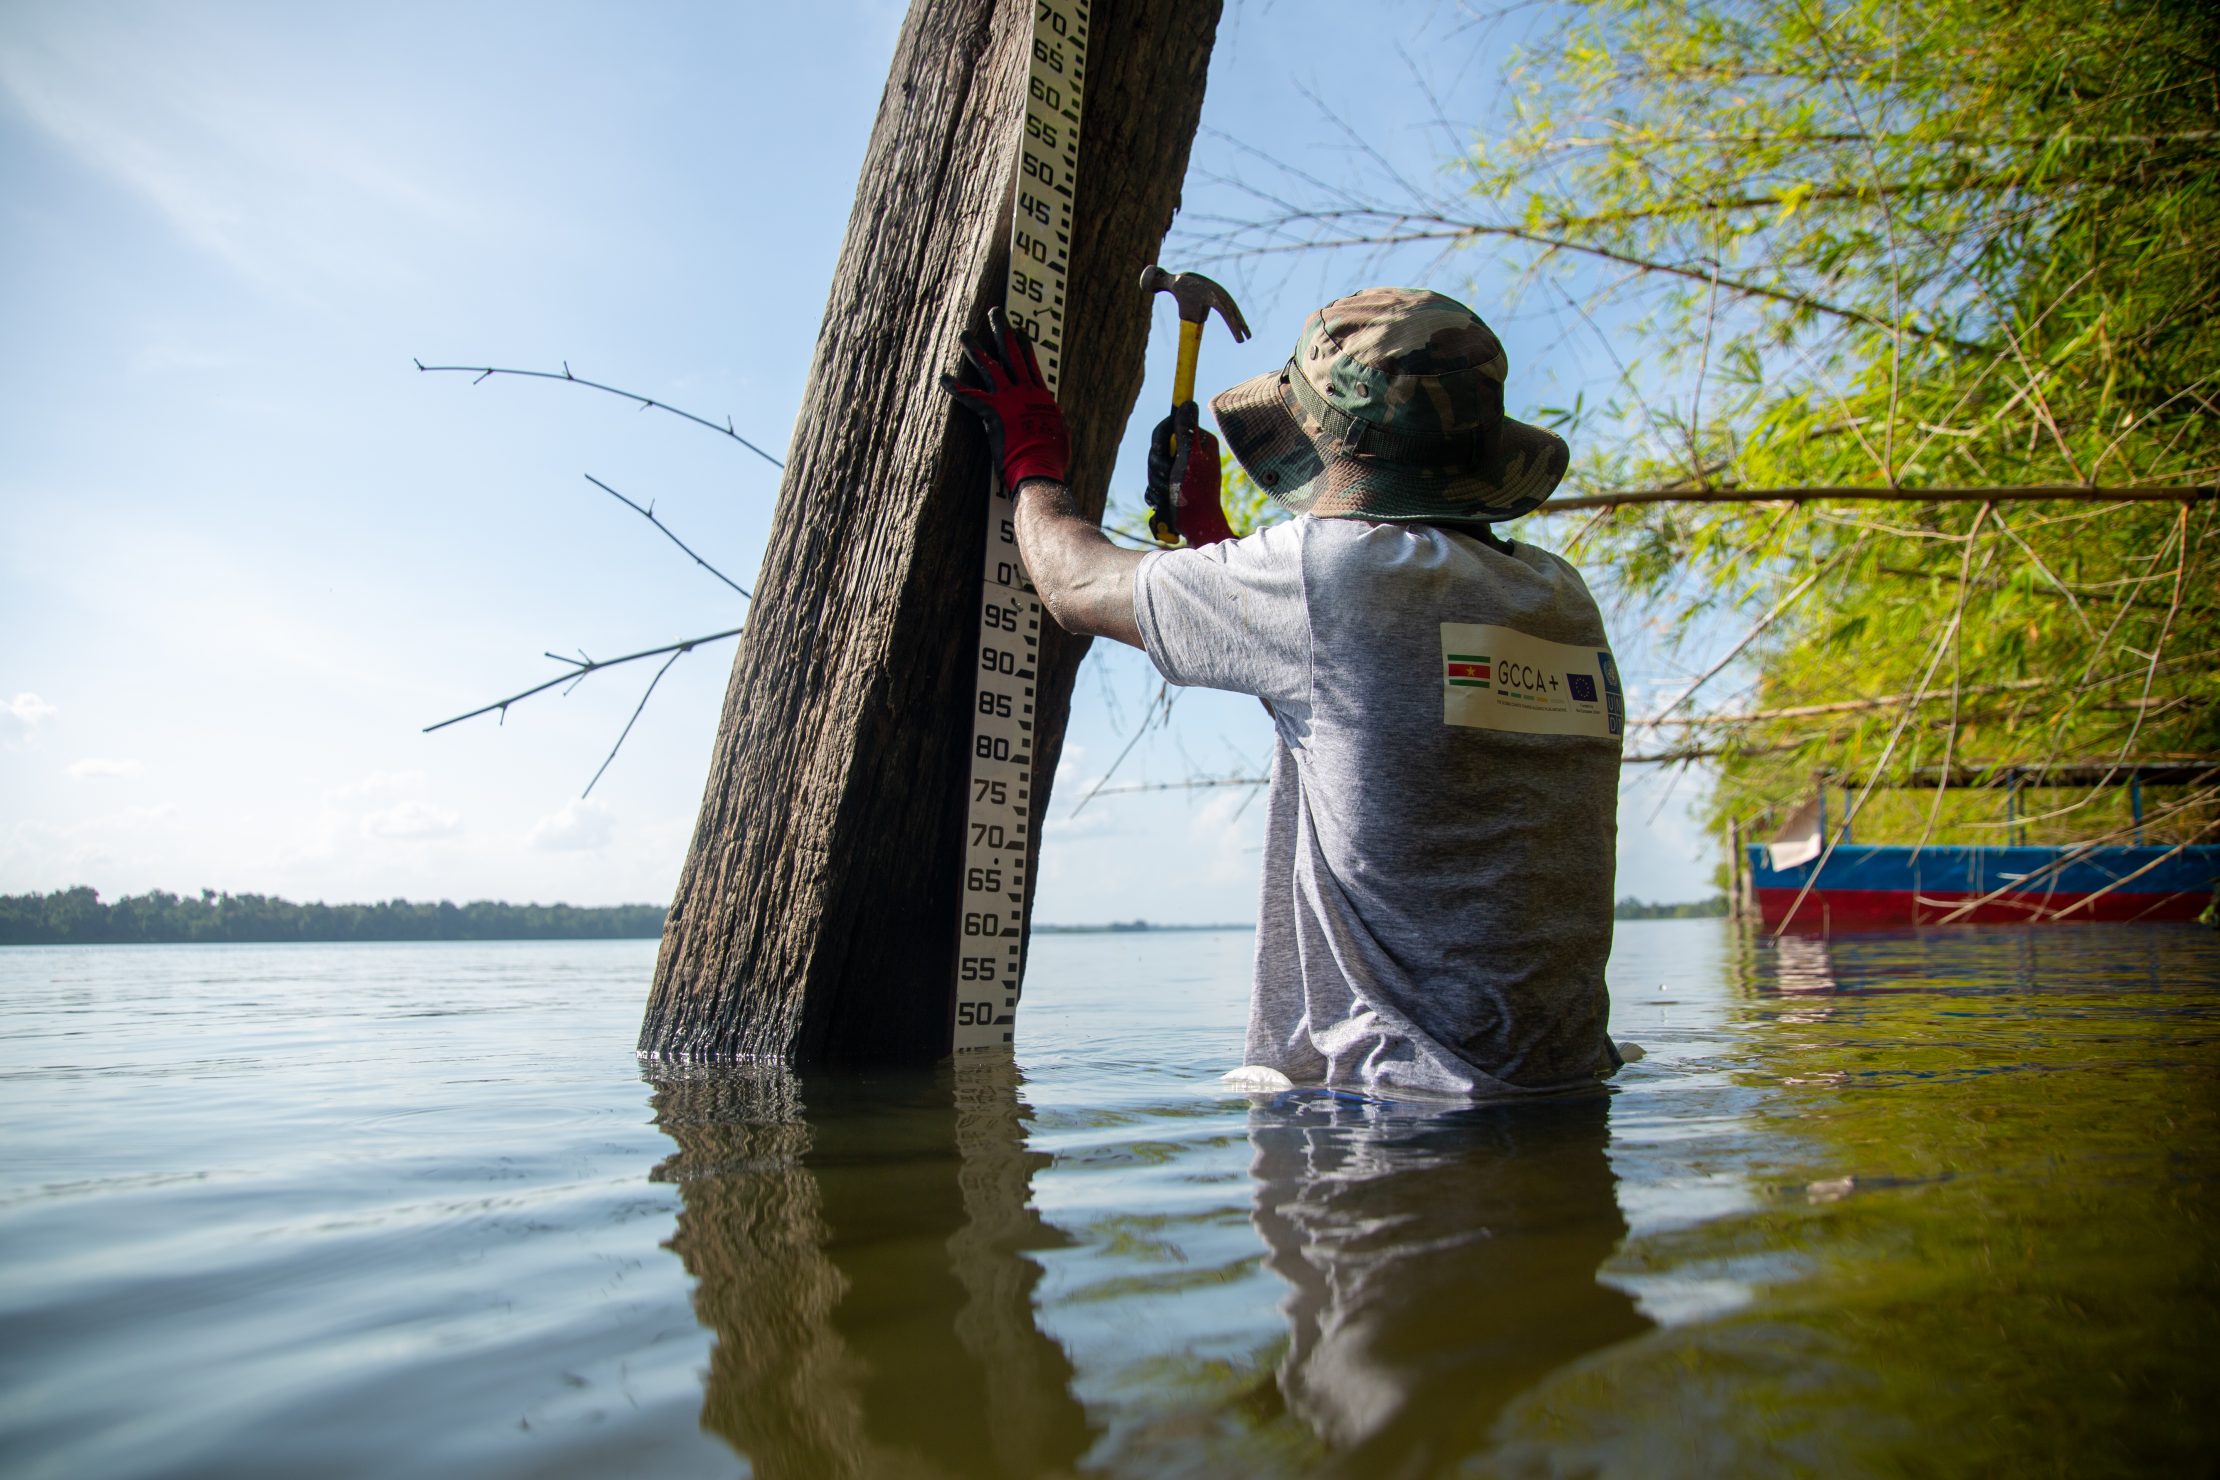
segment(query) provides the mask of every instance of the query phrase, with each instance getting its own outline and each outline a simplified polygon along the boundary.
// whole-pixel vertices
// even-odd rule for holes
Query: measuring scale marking
[[[1014,534],[1014,498],[997,480],[991,502],[984,559],[955,1004],[954,1047],[960,1050],[1010,1045],[1020,982],[1029,843],[1037,817],[1031,789],[1043,607],[1025,573]],[[1053,393],[1060,379],[1089,0],[1034,0],[1034,24],[1015,187],[1006,314],[1032,338],[1044,378]]]

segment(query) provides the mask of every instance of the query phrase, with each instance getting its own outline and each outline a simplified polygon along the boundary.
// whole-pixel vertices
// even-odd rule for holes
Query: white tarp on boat
[[[1777,871],[1798,867],[1819,857],[1824,847],[1821,825],[1822,802],[1816,793],[1804,801],[1788,818],[1777,835],[1766,847],[1768,867]]]

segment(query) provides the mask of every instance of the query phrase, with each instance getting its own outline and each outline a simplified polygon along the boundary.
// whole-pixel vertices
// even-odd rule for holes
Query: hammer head
[[[1165,292],[1174,297],[1181,320],[1201,324],[1215,308],[1237,342],[1245,341],[1251,334],[1238,307],[1226,289],[1207,276],[1192,272],[1173,274],[1156,265],[1150,265],[1143,274],[1139,285],[1144,293]]]

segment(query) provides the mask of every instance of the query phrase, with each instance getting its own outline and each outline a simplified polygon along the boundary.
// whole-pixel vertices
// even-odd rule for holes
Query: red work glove
[[[941,386],[982,420],[1006,490],[1014,495],[1023,481],[1032,477],[1067,482],[1070,446],[1067,426],[1041,374],[1028,335],[1008,323],[1001,308],[989,308],[986,334],[964,333],[961,340],[967,361],[964,379],[943,375]]]
[[[1199,411],[1194,400],[1177,407],[1152,433],[1148,463],[1146,498],[1151,510],[1151,529],[1160,535],[1167,524],[1191,546],[1198,547],[1234,538],[1222,512],[1219,446],[1214,435],[1197,427]],[[1171,444],[1176,426],[1186,427],[1187,469],[1176,493],[1170,489]]]

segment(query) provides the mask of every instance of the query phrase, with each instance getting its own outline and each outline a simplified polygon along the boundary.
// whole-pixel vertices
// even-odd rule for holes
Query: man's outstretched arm
[[[1068,486],[1069,438],[1063,417],[1044,381],[1028,338],[997,308],[991,308],[985,334],[964,333],[965,379],[943,376],[942,387],[980,418],[1005,487],[1015,489],[1015,535],[1029,575],[1052,617],[1066,632],[1107,636],[1137,647],[1142,646],[1131,595],[1134,570],[1143,553],[1119,549],[1103,536],[1097,523],[1079,514]]]
[[[1053,619],[1068,633],[1111,638],[1135,647],[1143,646],[1132,599],[1136,569],[1148,552],[1120,548],[1103,535],[1097,523],[1079,514],[1072,491],[1063,482],[1037,477],[1020,483],[1016,504],[1016,538],[1030,578]]]

